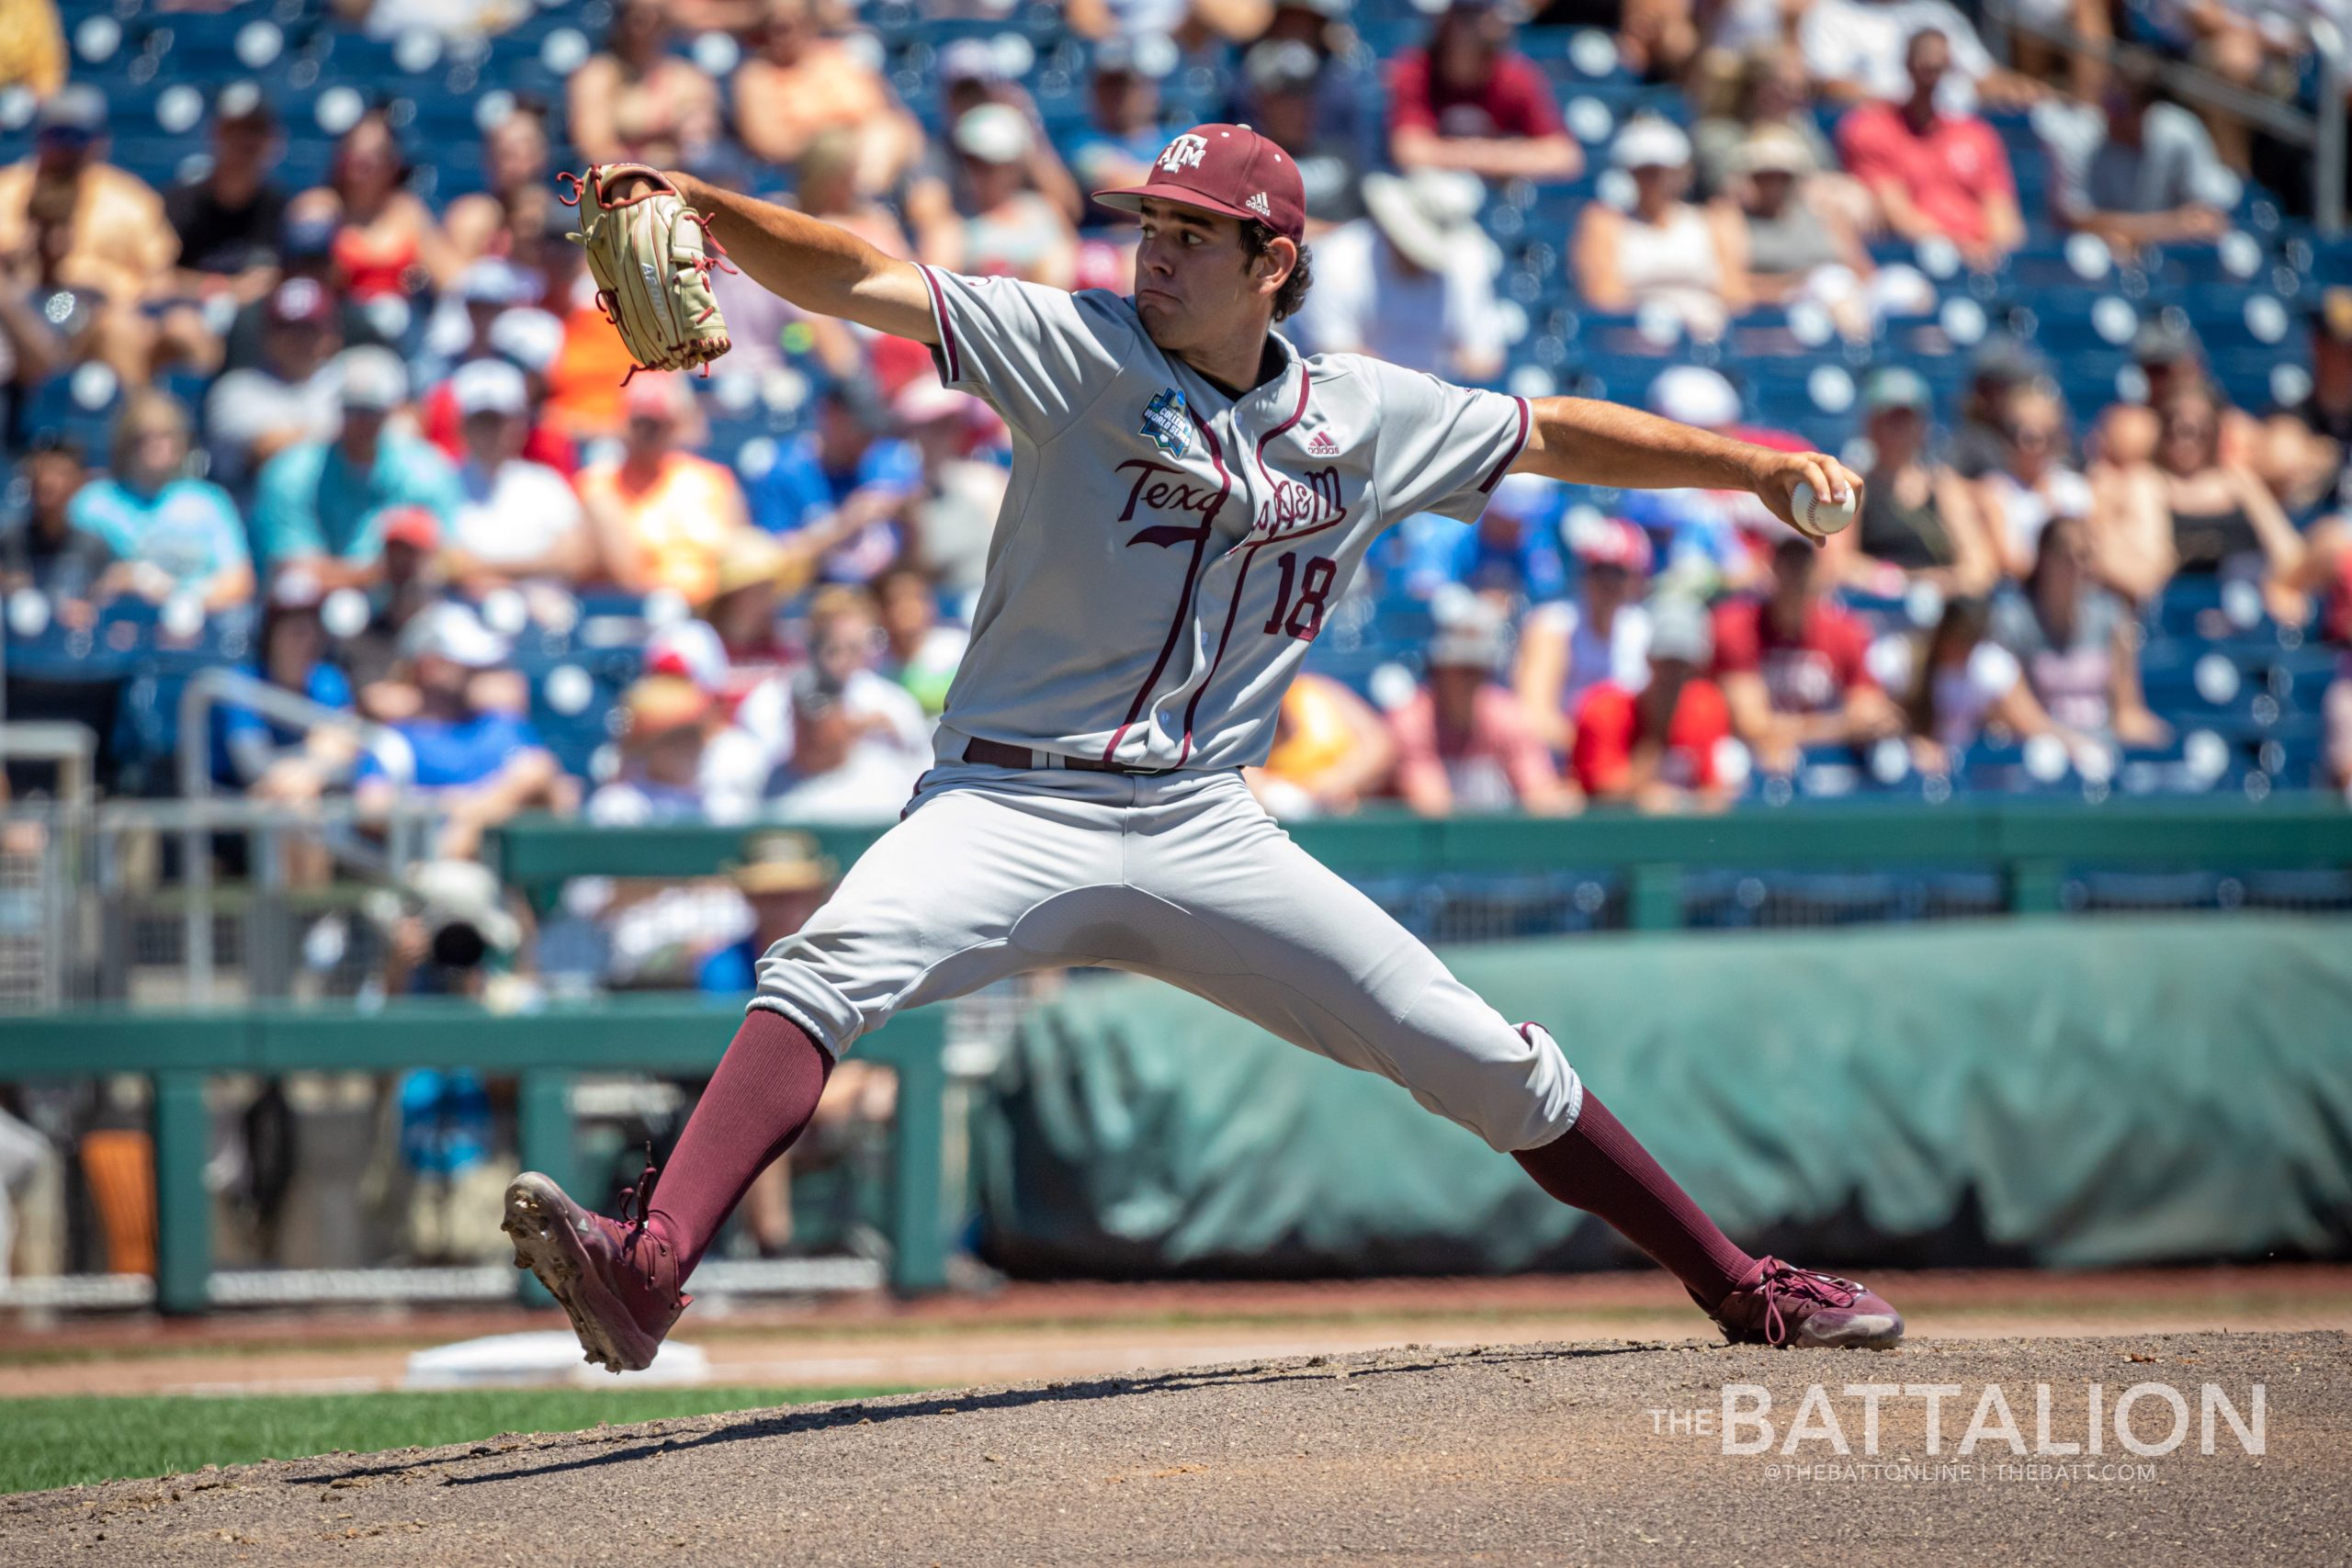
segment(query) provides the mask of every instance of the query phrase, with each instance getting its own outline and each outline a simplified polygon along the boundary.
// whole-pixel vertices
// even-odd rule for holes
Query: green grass
[[[870,1388],[824,1390],[696,1386],[674,1389],[516,1390],[296,1395],[77,1397],[0,1400],[0,1494],[37,1490],[109,1479],[193,1472],[209,1463],[226,1465],[263,1460],[472,1441],[508,1432],[546,1432],[901,1392]]]

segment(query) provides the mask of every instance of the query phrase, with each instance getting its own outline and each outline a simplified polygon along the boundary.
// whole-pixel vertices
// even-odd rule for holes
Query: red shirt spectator
[[[446,379],[430,389],[420,401],[418,412],[424,436],[456,461],[466,456],[453,382]],[[541,420],[530,427],[517,455],[525,460],[548,467],[568,478],[577,473],[579,459],[575,445]]]
[[[1389,150],[1393,162],[1403,170],[1429,167],[1462,170],[1490,179],[1568,180],[1583,171],[1582,152],[1566,130],[1549,81],[1532,62],[1510,47],[1511,25],[1498,8],[1459,0],[1437,18],[1426,48],[1399,54],[1390,71]]]
[[[1499,55],[1483,82],[1454,87],[1433,78],[1428,51],[1416,50],[1397,56],[1391,72],[1390,130],[1415,127],[1448,138],[1543,138],[1561,133],[1565,126],[1546,77],[1532,62],[1515,52]]]
[[[1958,244],[1970,265],[1986,270],[2021,242],[2024,232],[2011,169],[2000,137],[1982,118],[1946,116],[1936,107],[1935,91],[1949,64],[1950,45],[1940,33],[1926,30],[1913,35],[1906,57],[1913,84],[1912,98],[1902,104],[1871,103],[1851,110],[1838,126],[1840,158],[1878,200],[1888,228],[1908,241],[1939,235]]]
[[[1635,747],[1652,739],[1638,694],[1611,680],[1589,687],[1577,708],[1571,769],[1576,784],[1597,800],[1628,794]],[[1683,790],[1710,791],[1722,784],[1716,765],[1717,746],[1732,735],[1729,709],[1719,686],[1706,679],[1692,679],[1682,687],[1666,728],[1659,777]]]
[[[1867,665],[1869,632],[1860,619],[1826,599],[1815,599],[1804,606],[1800,634],[1790,637],[1768,613],[1764,600],[1740,597],[1719,605],[1714,613],[1714,675],[1760,673],[1775,711],[1784,713],[1824,713],[1838,707],[1849,691],[1877,689]]]

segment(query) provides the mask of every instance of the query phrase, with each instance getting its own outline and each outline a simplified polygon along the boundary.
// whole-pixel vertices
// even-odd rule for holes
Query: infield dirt
[[[337,1456],[0,1500],[0,1562],[552,1564],[602,1561],[933,1562],[1369,1561],[1678,1563],[2064,1562],[2073,1565],[2342,1562],[2352,1550],[2352,1336],[2311,1332],[1918,1342],[1884,1356],[1624,1342],[1380,1351],[936,1393],[356,1457]],[[2049,1384],[2052,1441],[2082,1440],[2091,1383],[2105,1416],[2134,1384],[2161,1384],[2184,1399],[2186,1440],[2160,1455],[2132,1454],[2109,1427],[2100,1454],[2017,1456],[2005,1432],[1958,1451],[1992,1384],[2000,1386],[2025,1447],[2038,1444],[2037,1385]],[[1734,1453],[1690,1416],[1724,1408],[1725,1383],[1768,1390],[1775,1444],[1768,1453]],[[1880,1400],[1876,1454],[1866,1454],[1860,1384],[1951,1385],[1930,1452],[1928,1398],[1891,1393]],[[2258,1454],[2217,1414],[2213,1453],[2199,1452],[2205,1384],[2247,1419],[2263,1384]],[[2143,1446],[2164,1444],[2174,1420],[2165,1396],[2139,1396],[2129,1426]],[[1849,1452],[1821,1433],[1789,1438],[1816,1382]]]

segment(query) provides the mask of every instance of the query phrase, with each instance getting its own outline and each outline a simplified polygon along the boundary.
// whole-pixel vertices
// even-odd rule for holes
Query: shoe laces
[[[1781,1305],[1783,1299],[1842,1307],[1852,1306],[1862,1292],[1859,1283],[1815,1270],[1800,1269],[1769,1257],[1757,1290],[1764,1301],[1766,1341],[1775,1347],[1787,1343],[1790,1323]]]
[[[632,1245],[646,1234],[652,1211],[650,1206],[658,1174],[658,1168],[653,1159],[651,1141],[646,1142],[646,1162],[634,1188],[624,1187],[618,1190],[619,1217],[628,1226],[626,1241]]]

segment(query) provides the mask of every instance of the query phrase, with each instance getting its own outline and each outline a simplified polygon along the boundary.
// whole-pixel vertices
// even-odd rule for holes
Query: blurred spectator
[[[710,599],[717,583],[719,559],[730,537],[750,525],[742,493],[731,469],[686,451],[685,423],[692,412],[684,378],[669,373],[636,377],[624,392],[627,418],[620,457],[582,468],[575,485],[591,523],[605,575],[625,592],[642,593],[667,588],[692,604]]]
[[[2023,389],[2050,380],[2050,367],[2037,350],[2004,332],[1985,338],[1972,356],[1947,451],[1948,459],[1963,479],[1978,483],[2009,464],[2010,400]]]
[[[1512,684],[1528,718],[1546,745],[1557,753],[1569,754],[1574,738],[1574,717],[1587,691],[1607,680],[1627,694],[1638,694],[1647,679],[1651,617],[1642,602],[1654,556],[1647,537],[1637,526],[1618,519],[1588,519],[1570,528],[1569,543],[1580,565],[1578,597],[1536,605],[1521,622]]]
[[[2088,740],[2059,731],[2034,696],[2016,657],[1988,636],[1990,606],[1985,598],[1961,596],[1948,600],[1934,628],[1914,638],[1886,638],[1872,648],[1873,668],[1884,687],[1904,694],[1903,705],[1913,767],[1922,774],[1947,776],[1987,726],[1996,726],[2018,741],[2057,732],[2079,749]]]
[[[1912,582],[1928,582],[1948,594],[1988,592],[1997,574],[1997,560],[1970,485],[1930,451],[1932,397],[1925,380],[1908,367],[1889,366],[1871,374],[1860,399],[1872,459],[1865,476],[1860,513],[1853,527],[1832,536],[1822,551],[1836,578],[1881,597],[1899,597]]]
[[[1801,55],[1782,42],[1759,43],[1736,56],[1723,56],[1701,81],[1702,114],[1691,132],[1699,192],[1711,197],[1724,191],[1734,176],[1733,157],[1757,132],[1770,129],[1788,131],[1805,146],[1814,184],[1843,183],[1837,155],[1813,114],[1809,85]],[[1849,219],[1857,216],[1848,204],[1839,204]]]
[[[461,367],[450,380],[460,422],[466,455],[456,474],[460,496],[453,513],[445,568],[455,585],[476,596],[495,588],[533,581],[574,585],[593,580],[596,571],[595,552],[578,498],[562,475],[521,455],[527,430],[527,393],[523,372],[502,359],[479,359]]]
[[[1704,674],[1713,660],[1713,636],[1705,608],[1680,594],[1663,594],[1650,606],[1648,640],[1641,677],[1631,685],[1614,677],[1600,680],[1583,693],[1575,709],[1571,775],[1589,800],[1598,804],[1629,804],[1649,813],[1719,809],[1730,803],[1745,773],[1735,775],[1723,765],[1732,739],[1730,713],[1722,689]]]
[[[61,21],[54,0],[9,0],[0,7],[0,86],[24,86],[37,99],[45,99],[63,86],[70,63]],[[5,1262],[0,1260],[0,1275],[5,1275]]]
[[[222,484],[243,488],[270,458],[292,446],[329,439],[340,424],[342,369],[336,358],[335,304],[320,284],[309,277],[291,277],[277,285],[268,298],[258,364],[228,371],[215,381],[205,402],[212,473]]]
[[[1397,168],[1459,168],[1489,179],[1571,180],[1584,169],[1583,152],[1565,129],[1550,83],[1538,67],[1510,47],[1511,23],[1495,0],[1454,0],[1434,23],[1426,48],[1400,52],[1390,68],[1389,152]]]
[[[1366,158],[1363,139],[1353,123],[1362,107],[1350,96],[1338,114],[1332,112],[1331,90],[1346,73],[1309,43],[1290,38],[1272,38],[1254,46],[1245,58],[1242,73],[1246,96],[1230,113],[1233,123],[1252,124],[1293,159],[1301,175],[1310,237],[1321,228],[1363,216],[1358,185]]]
[[[2267,418],[2259,452],[2259,468],[2268,485],[2291,509],[2352,502],[2352,285],[2324,288],[2310,310],[2311,376],[2308,389],[2299,400],[2275,407]]]
[[[343,638],[339,649],[341,661],[359,693],[361,707],[372,717],[386,719],[406,716],[414,705],[413,694],[394,681],[402,656],[401,639],[410,623],[442,597],[444,583],[439,563],[444,532],[440,520],[424,506],[394,506],[383,514],[379,576],[366,586],[368,618],[359,630]]]
[[[970,274],[1009,276],[1065,289],[1077,280],[1078,240],[1067,213],[1037,190],[1028,170],[1038,134],[1020,111],[1002,104],[984,104],[967,112],[955,125],[952,141],[961,159],[964,220],[958,268]]]
[[[567,124],[574,150],[589,164],[636,160],[662,168],[694,167],[705,162],[718,141],[721,126],[720,96],[715,83],[690,60],[670,51],[671,26],[664,0],[622,0],[614,8],[604,51],[588,60],[566,83]]]
[[[317,288],[329,302],[333,335],[344,346],[386,345],[390,339],[366,310],[343,293],[340,269],[333,255],[335,227],[332,218],[294,216],[290,212],[275,243],[280,265],[280,282],[306,281]],[[231,370],[258,367],[266,359],[266,346],[276,288],[240,308],[227,335],[222,363]]]
[[[419,383],[437,388],[458,366],[496,355],[489,332],[504,311],[531,304],[535,280],[525,270],[502,258],[489,257],[471,261],[459,269],[427,323],[422,344],[413,358]]]
[[[1288,818],[1350,813],[1385,784],[1396,762],[1396,742],[1376,711],[1340,682],[1311,671],[1300,673],[1285,692],[1278,710],[1271,750],[1263,765],[1243,770],[1253,795],[1275,817]]]
[[[1702,38],[1691,0],[1539,0],[1529,8],[1531,24],[1542,28],[1595,28],[1614,36],[1623,69],[1652,83],[1679,81],[1698,55]]]
[[[869,582],[900,553],[901,544],[894,522],[904,504],[923,489],[921,456],[912,445],[884,434],[886,412],[873,404],[871,388],[854,384],[831,386],[819,398],[816,428],[779,449],[775,462],[753,484],[748,497],[751,518],[760,528],[819,560],[818,575],[826,581]]]
[[[1495,678],[1506,654],[1509,637],[1504,613],[1478,596],[1463,592],[1433,605],[1437,627],[1427,650],[1427,678],[1409,701],[1389,716],[1397,755],[1395,775],[1396,791],[1411,809],[1424,817],[1520,808],[1536,814],[1561,814],[1577,809],[1580,797],[1558,776],[1544,742],[1513,697]]]
[[[1096,47],[1089,85],[1089,123],[1076,137],[1069,162],[1073,174],[1086,191],[1144,184],[1150,165],[1165,145],[1169,131],[1162,120],[1159,81],[1138,60],[1137,46],[1124,39],[1110,39]]]
[[[1012,110],[1027,127],[1026,152],[1018,161],[1030,186],[1070,221],[1101,221],[1104,210],[1091,206],[1056,151],[1035,101],[1020,83],[1007,74],[1001,56],[987,39],[959,38],[939,51],[938,67],[942,94],[937,121],[948,133],[922,144],[921,159],[908,175],[899,204],[922,260],[930,265],[967,271],[976,270],[964,260],[966,218],[977,209],[966,163],[955,142],[954,130],[974,108],[993,105]],[[996,140],[1008,146],[1013,140],[999,118]]]
[[[1179,39],[1188,47],[1207,47],[1216,40],[1230,40],[1243,35],[1261,12],[1255,0],[1069,0],[1065,8],[1069,27],[1083,37],[1101,40],[1153,34]]]
[[[1341,226],[1317,241],[1317,281],[1298,316],[1299,333],[1313,352],[1364,354],[1466,383],[1491,382],[1504,368],[1507,331],[1493,289],[1501,259],[1476,222],[1484,194],[1478,179],[1462,171],[1424,168],[1407,175],[1366,175],[1361,192],[1370,217]]]
[[[210,158],[200,175],[175,185],[164,196],[165,212],[178,240],[179,293],[202,299],[222,295],[242,305],[265,296],[277,277],[277,247],[288,197],[270,176],[284,148],[276,117],[259,83],[240,80],[223,88],[215,98]]]
[[[288,214],[297,219],[327,219],[335,225],[331,249],[345,292],[358,302],[409,296],[426,287],[446,287],[454,277],[458,263],[431,210],[409,187],[413,167],[383,108],[370,108],[338,141],[324,185],[296,197]]]
[[[1945,113],[1963,117],[1974,110],[1980,92],[1987,102],[2006,106],[2030,103],[2047,91],[2040,84],[1997,68],[1966,16],[1946,0],[1807,0],[1797,29],[1806,69],[1824,96],[1844,102],[1904,99],[1918,75],[1910,53],[1920,37],[1930,34],[1945,39],[1949,77],[1928,86]]]
[[[260,799],[286,805],[309,805],[350,777],[359,753],[348,730],[288,725],[234,702],[214,707],[213,773],[216,781]],[[257,638],[258,660],[244,671],[284,692],[346,714],[354,708],[354,690],[345,671],[329,657],[329,644],[319,610],[322,597],[316,581],[299,571],[282,575],[272,587]],[[331,863],[315,842],[293,839],[281,846],[296,853],[293,880],[301,886],[326,882]]]
[[[931,728],[914,698],[876,670],[884,646],[869,597],[862,589],[837,586],[820,592],[808,615],[809,661],[786,678],[793,725],[792,749],[769,811],[788,820],[889,821],[896,818],[932,761]]]
[[[885,572],[874,584],[881,626],[887,645],[880,671],[915,698],[927,720],[935,721],[944,708],[946,694],[970,640],[967,627],[941,622],[937,592],[928,576],[912,566],[899,565]]]
[[[2053,723],[2078,736],[2110,737],[2126,747],[2161,746],[2169,737],[2169,728],[2149,712],[2143,698],[2131,613],[2115,596],[2095,584],[2087,525],[2073,517],[2058,516],[2043,529],[2034,569],[2022,588],[2007,591],[1995,602],[1989,627],[1992,637],[2021,664],[2031,694]]]
[[[382,546],[381,525],[386,510],[403,505],[422,506],[442,519],[451,515],[458,499],[455,472],[435,448],[390,422],[408,398],[403,365],[388,349],[349,349],[340,357],[342,428],[333,441],[300,443],[277,454],[261,470],[251,525],[255,551],[265,568],[274,572],[300,560],[329,588],[365,583],[377,575]]]
[[[75,495],[70,512],[75,527],[105,539],[118,562],[113,573],[126,589],[156,603],[176,592],[193,595],[209,615],[251,603],[254,595],[254,577],[242,522],[228,494],[218,486],[187,474],[190,442],[187,410],[166,392],[141,389],[126,400],[116,422],[110,475],[90,482]]]
[[[1782,536],[1773,550],[1771,588],[1763,597],[1737,596],[1716,606],[1713,615],[1713,677],[1723,690],[1736,732],[1765,773],[1783,776],[1793,772],[1806,748],[1861,743],[1900,731],[1901,718],[1867,666],[1870,635],[1864,624],[1832,600],[1819,555],[1812,542],[1792,534]]]
[[[88,626],[114,553],[104,538],[74,525],[71,502],[85,482],[86,474],[80,450],[66,441],[53,437],[37,441],[17,465],[26,487],[26,504],[0,527],[0,582],[12,591],[30,586],[49,597],[62,624]]]
[[[472,362],[511,365],[521,372],[525,392],[521,457],[569,477],[578,468],[578,447],[554,426],[546,411],[549,393],[548,374],[562,349],[564,325],[550,313],[529,307],[496,312],[481,344],[486,352]],[[419,405],[419,415],[425,436],[453,459],[463,457],[465,447],[454,377],[431,387]]]
[[[1977,489],[1988,544],[2004,577],[2021,581],[2030,570],[2042,528],[2053,515],[2091,516],[2095,500],[2088,481],[2067,464],[2068,442],[2064,405],[2052,389],[2033,382],[2012,389],[2005,402],[2002,464],[1980,479]]]
[[[1002,431],[1000,420],[978,400],[941,388],[934,379],[913,380],[894,401],[891,412],[918,451],[920,489],[906,498],[899,513],[907,531],[898,559],[920,568],[952,604],[967,614],[984,579],[987,557],[1011,475],[983,446],[987,433]]]
[[[1624,491],[1616,501],[1617,514],[1645,530],[1662,553],[1661,576],[1702,597],[1723,587],[1738,592],[1768,581],[1763,540],[1779,537],[1784,526],[1747,491],[1684,490]],[[1809,444],[1791,434],[1744,423],[1740,396],[1721,372],[1686,364],[1666,369],[1651,383],[1645,403],[1652,413],[1724,435],[1783,451],[1806,451]]]
[[[2260,579],[2270,613],[2284,624],[2300,626],[2309,614],[2308,599],[2298,585],[2304,561],[2304,543],[2260,479],[2245,466],[2222,460],[2221,450],[2222,404],[2211,389],[2199,387],[2175,391],[2158,409],[2159,434],[2154,459],[2120,475],[2114,487],[2113,545],[2102,564],[2109,583],[2137,604],[2148,603],[2176,574],[2244,576]]]
[[[1621,129],[1611,150],[1612,163],[1632,175],[1634,197],[1629,211],[1598,201],[1585,204],[1572,244],[1577,289],[1593,309],[1608,311],[1664,312],[1701,342],[1720,338],[1729,318],[1746,307],[1746,274],[1739,265],[1740,244],[1736,216],[1702,209],[1684,198],[1690,185],[1690,146],[1682,130],[1666,120],[1644,117]]]
[[[2095,234],[2127,259],[2142,245],[2215,240],[2226,232],[2241,190],[2240,181],[2220,161],[2201,120],[2166,96],[2153,56],[2136,50],[2126,55],[2106,86],[2103,106],[2048,103],[2036,108],[2033,124],[2052,159],[2053,215],[2066,227]]]
[[[1729,194],[1712,209],[1718,233],[1726,241],[1730,273],[1741,281],[1736,292],[1754,304],[1784,307],[1806,299],[1826,309],[1840,333],[1853,342],[1868,342],[1878,321],[1887,314],[1930,315],[1938,305],[1935,288],[1916,268],[1898,265],[1881,268],[1872,262],[1856,230],[1835,202],[1806,199],[1807,181],[1815,167],[1804,141],[1782,126],[1763,126],[1736,150],[1732,158]]]
[[[399,801],[428,801],[447,818],[434,852],[445,859],[471,860],[479,850],[482,834],[532,807],[569,812],[576,804],[577,790],[524,718],[479,707],[473,695],[474,677],[504,662],[508,646],[462,604],[444,602],[432,606],[411,621],[401,638],[407,680],[419,697],[417,712],[393,725],[411,750],[413,781],[397,785],[372,753],[361,759],[354,795],[364,809],[381,810]]]
[[[141,307],[162,293],[179,250],[158,193],[136,176],[107,163],[107,100],[96,87],[75,83],[42,103],[35,118],[34,151],[28,157],[0,169],[0,255],[40,254],[44,283],[74,291],[93,317],[93,351],[129,384],[143,383],[153,369],[157,334]]]
[[[742,940],[710,953],[697,974],[698,987],[706,992],[735,996],[754,990],[757,964],[771,945],[797,932],[824,902],[838,881],[838,867],[808,834],[788,829],[755,831],[745,841],[741,856],[729,870],[729,879],[749,908],[751,928]]]
[[[2093,445],[2096,460],[2109,477],[2155,461],[2161,434],[2160,410],[2181,392],[2211,391],[2211,376],[2200,340],[2176,310],[2152,314],[2142,325],[2132,343],[2132,358],[2145,383],[2145,397],[2138,401],[2119,401],[2109,406],[2098,417]],[[2224,409],[2221,449],[2234,456],[2258,446],[2252,421],[2233,409]]]
[[[855,133],[841,128],[820,131],[810,141],[796,169],[796,200],[800,211],[848,230],[891,255],[910,260],[915,253],[891,208],[875,197],[858,169],[859,143]]]
[[[757,802],[712,789],[705,767],[707,742],[718,716],[713,696],[688,679],[668,675],[649,675],[634,682],[623,695],[618,708],[625,720],[616,776],[591,794],[584,811],[588,820],[601,826],[631,826],[680,821],[741,821]]]
[[[734,125],[744,146],[763,162],[788,168],[797,163],[818,135],[829,130],[848,131],[858,140],[854,164],[865,189],[887,188],[896,180],[920,138],[880,75],[836,39],[823,36],[820,16],[813,0],[768,0],[756,50],[735,71],[731,85]]]
[[[562,345],[545,373],[548,386],[548,418],[560,434],[582,441],[618,433],[624,421],[623,390],[634,367],[622,340],[597,300],[595,285],[586,267],[583,248],[564,236],[578,220],[576,213],[560,205],[550,210],[547,227],[526,265],[543,279],[542,303],[563,322]]]
[[[1468,526],[1435,513],[1418,513],[1400,525],[1389,547],[1396,563],[1390,570],[1407,597],[1435,602],[1453,584],[1489,597],[1509,614],[1521,604],[1556,599],[1566,591],[1566,574],[1558,544],[1557,524],[1564,507],[1563,492],[1556,483],[1537,474],[1507,475],[1496,487],[1478,520]]]
[[[2312,51],[2308,25],[2295,8],[2277,7],[2246,0],[2173,0],[2168,4],[2150,6],[2155,27],[2188,45],[2190,60],[2243,91],[2271,97],[2291,97]],[[2246,169],[2253,153],[2253,128],[2245,118],[2218,107],[2207,112],[2207,123],[2222,157],[2232,168]],[[2326,17],[2341,31],[2345,13],[2331,6],[2313,5],[2310,13]]]
[[[442,222],[456,264],[460,265],[488,255],[514,259],[544,228],[548,209],[550,156],[544,110],[537,104],[517,104],[481,130],[481,164],[484,189],[462,193],[448,203]]]
[[[1860,105],[1839,121],[1837,139],[1847,167],[1871,190],[1886,227],[1904,240],[1949,239],[1971,269],[1990,271],[2024,240],[2024,227],[2007,153],[1997,132],[1979,116],[1949,112],[1939,106],[1937,93],[1949,70],[1951,46],[1942,32],[1924,30],[1911,35],[1904,55],[1909,76],[1909,94]],[[1818,5],[1847,5],[1849,0],[1818,0]],[[1923,0],[1894,0],[1899,5],[1920,4]]]

